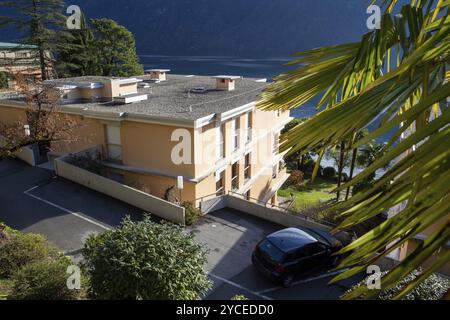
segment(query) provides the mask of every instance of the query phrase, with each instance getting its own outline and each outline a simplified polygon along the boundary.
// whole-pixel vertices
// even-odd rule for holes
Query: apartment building
[[[214,77],[200,76],[170,75],[168,69],[152,69],[144,76],[129,78],[86,77],[52,80],[44,83],[60,92],[62,105],[60,111],[73,117],[79,125],[77,141],[53,145],[52,156],[58,156],[83,150],[101,144],[103,151],[103,163],[112,179],[139,188],[159,197],[166,197],[169,190],[176,190],[177,201],[195,201],[197,205],[202,200],[226,193],[233,192],[255,200],[277,204],[277,191],[288,177],[283,164],[283,155],[278,151],[280,132],[291,119],[288,112],[257,110],[255,104],[259,94],[267,84],[265,80],[223,75]],[[21,100],[0,99],[0,120],[7,122],[24,116],[24,104]],[[183,185],[181,190],[177,190],[181,179]]]
[[[8,83],[7,88],[0,88],[1,89],[14,89],[16,85],[14,78],[10,76],[11,74],[20,73],[27,77],[41,78],[41,70],[39,64],[39,60],[37,48],[36,46],[13,43],[0,42],[0,73],[5,73],[8,77]]]

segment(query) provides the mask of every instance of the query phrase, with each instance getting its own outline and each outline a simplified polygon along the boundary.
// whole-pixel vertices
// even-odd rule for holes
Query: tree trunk
[[[42,80],[48,80],[46,64],[45,59],[45,54],[43,48],[42,50],[42,45],[43,44],[39,43],[39,58],[40,62],[41,76]]]
[[[356,161],[358,149],[356,147],[354,150],[353,148],[352,158],[351,162],[350,169],[349,179],[351,180],[353,177],[354,169]],[[346,195],[345,200],[348,200],[350,191],[350,187],[348,187],[346,191]]]
[[[340,154],[338,170],[338,188],[341,186],[342,176],[344,164],[345,146],[345,142],[341,142],[340,150]],[[341,200],[340,199],[340,192],[338,189],[336,196],[337,201]]]
[[[35,27],[37,29],[31,32],[33,33],[34,31],[34,37],[32,34],[32,39],[38,36],[37,40],[37,44],[39,55],[39,60],[41,72],[41,79],[44,80],[48,80],[46,69],[45,54],[42,41],[40,37],[42,33],[41,22],[37,17],[38,17],[37,6],[36,0],[32,1],[34,17],[32,21],[30,22],[32,27],[31,28]]]

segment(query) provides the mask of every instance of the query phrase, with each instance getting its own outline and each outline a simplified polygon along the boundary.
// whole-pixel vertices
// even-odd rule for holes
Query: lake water
[[[157,55],[140,55],[141,62],[145,69],[158,68],[165,68],[170,69],[172,74],[201,75],[210,75],[212,76],[222,74],[258,78],[266,78],[269,80],[278,75],[291,69],[283,65],[293,58],[287,57],[251,58],[242,57],[222,56],[179,56]],[[292,111],[292,117],[305,118],[310,117],[316,113],[315,107],[313,103],[301,107]]]

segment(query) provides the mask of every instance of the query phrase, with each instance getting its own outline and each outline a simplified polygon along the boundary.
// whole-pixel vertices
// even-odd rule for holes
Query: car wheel
[[[289,274],[285,275],[282,279],[282,283],[281,281],[282,286],[286,288],[290,287],[294,279],[294,275],[292,274]]]

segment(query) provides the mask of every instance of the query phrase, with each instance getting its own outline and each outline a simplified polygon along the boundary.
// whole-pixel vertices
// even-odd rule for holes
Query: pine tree
[[[0,16],[0,26],[11,26],[24,34],[24,43],[31,44],[37,46],[41,71],[43,81],[52,77],[52,52],[55,47],[56,34],[61,31],[66,19],[63,14],[64,0],[15,0],[13,1],[4,1],[0,3],[0,10],[4,12],[8,12],[10,16]]]
[[[94,32],[95,40],[95,47],[101,72],[100,73],[104,76],[127,76],[140,75],[144,73],[143,67],[140,63],[136,51],[136,46],[134,36],[129,30],[110,19],[93,19],[91,20]]]
[[[97,61],[97,57],[94,44],[94,36],[92,31],[87,24],[84,15],[82,15],[81,20],[80,29],[75,29],[61,34],[61,35],[58,39],[56,53],[57,51],[57,56],[56,67],[59,77],[70,77],[92,75],[98,75],[100,71]]]

